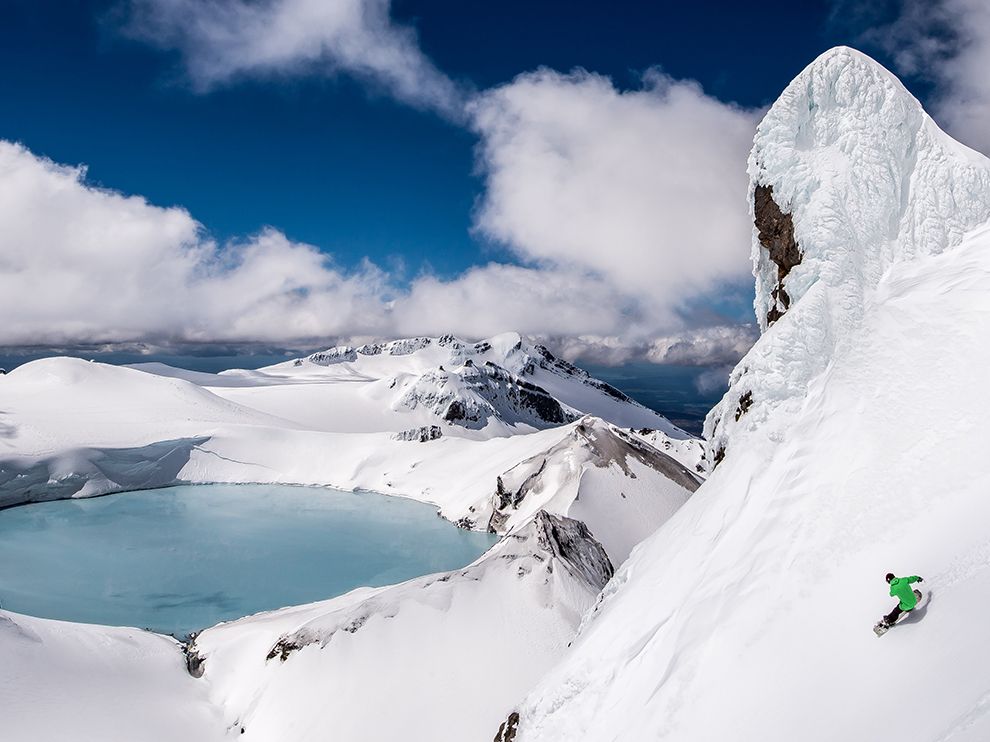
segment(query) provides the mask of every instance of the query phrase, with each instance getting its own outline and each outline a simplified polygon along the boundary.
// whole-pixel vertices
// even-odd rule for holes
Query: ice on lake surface
[[[218,623],[265,610],[330,598],[360,586],[379,586],[468,565],[496,541],[493,535],[462,530],[437,516],[435,508],[414,501],[372,493],[351,493],[323,488],[268,485],[188,485],[87,499],[30,504],[0,512],[0,607],[37,616],[103,624],[137,626],[180,636]]]

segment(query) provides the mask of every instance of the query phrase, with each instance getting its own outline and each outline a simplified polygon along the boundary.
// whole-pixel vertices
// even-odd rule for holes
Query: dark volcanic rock
[[[538,534],[538,540],[541,547],[556,557],[573,573],[580,576],[590,585],[599,590],[614,576],[614,568],[605,550],[593,536],[583,522],[562,516],[555,516],[541,509],[534,517],[533,522]]]
[[[399,432],[392,435],[392,439],[398,441],[418,442],[423,443],[438,439],[444,435],[441,427],[437,425],[427,425]]]
[[[768,251],[770,258],[778,267],[777,284],[771,294],[773,303],[767,315],[768,326],[779,319],[789,308],[790,298],[783,287],[783,281],[793,267],[801,263],[802,256],[794,235],[794,228],[791,214],[783,212],[774,199],[772,186],[757,185],[754,194],[754,220],[761,246]]]
[[[737,421],[753,406],[753,398],[752,391],[748,391],[740,396],[737,409],[735,415],[735,420]]]
[[[448,422],[456,422],[467,418],[467,413],[464,404],[458,400],[454,400],[449,405],[442,419]]]
[[[186,642],[182,644],[182,650],[185,658],[186,666],[189,675],[195,678],[201,678],[205,671],[205,659],[199,653],[195,645],[195,641],[197,633],[191,634]]]
[[[516,737],[520,716],[517,711],[513,711],[509,715],[506,720],[501,724],[493,742],[513,742]]]

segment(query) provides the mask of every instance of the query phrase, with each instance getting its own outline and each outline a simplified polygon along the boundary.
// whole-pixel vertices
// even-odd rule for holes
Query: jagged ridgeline
[[[636,402],[609,384],[591,377],[585,371],[555,356],[543,345],[527,345],[518,335],[508,334],[477,343],[465,342],[449,334],[436,338],[422,337],[358,346],[340,346],[294,361],[297,368],[309,363],[327,367],[351,363],[357,370],[368,364],[361,361],[379,356],[398,360],[392,366],[395,373],[392,386],[396,391],[394,406],[411,410],[422,409],[429,411],[444,423],[470,429],[483,429],[495,420],[511,425],[522,424],[542,428],[568,423],[580,417],[583,406],[576,409],[539,384],[543,378],[554,383],[555,392],[563,382],[574,388],[567,398],[575,401],[582,395],[602,395],[624,405],[639,406]],[[436,364],[422,370],[406,371],[400,358],[414,355],[431,360]]]

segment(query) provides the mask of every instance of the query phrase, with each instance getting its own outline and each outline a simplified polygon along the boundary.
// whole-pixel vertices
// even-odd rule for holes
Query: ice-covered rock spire
[[[759,125],[749,160],[750,198],[754,214],[753,259],[757,285],[756,313],[764,330],[774,309],[781,313],[820,280],[831,286],[845,286],[852,301],[874,286],[891,262],[939,252],[960,242],[964,233],[990,219],[990,160],[952,140],[937,127],[918,102],[891,73],[863,53],[840,46],[821,55],[788,86]],[[793,236],[799,256],[793,265],[782,265],[759,228],[771,219],[774,206],[793,221]],[[778,287],[786,291],[787,300],[774,299]]]
[[[895,76],[863,53],[840,46],[821,55],[792,81],[759,124],[749,162],[751,207],[754,219],[752,255],[756,280],[755,312],[764,335],[733,373],[729,393],[709,417],[706,429],[716,460],[725,454],[731,429],[762,425],[779,405],[800,401],[809,380],[824,368],[848,326],[857,324],[870,295],[892,263],[940,253],[962,241],[964,234],[990,220],[990,160],[960,144],[942,132]]]

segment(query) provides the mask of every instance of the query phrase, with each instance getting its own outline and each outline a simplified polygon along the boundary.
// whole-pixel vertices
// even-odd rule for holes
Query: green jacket
[[[899,606],[902,611],[912,610],[917,604],[917,599],[911,584],[919,580],[919,576],[911,576],[907,577],[895,577],[890,583],[890,596],[900,598]]]

